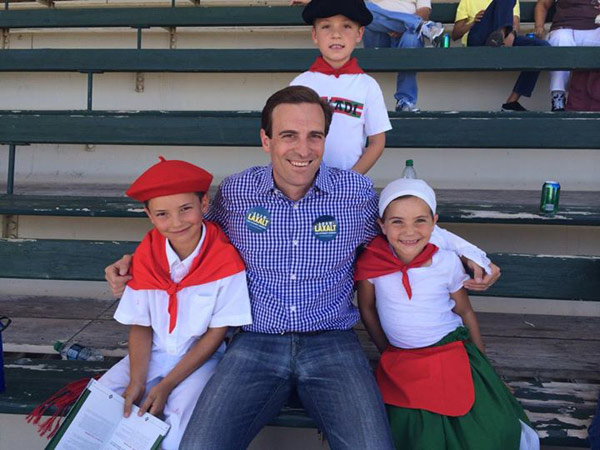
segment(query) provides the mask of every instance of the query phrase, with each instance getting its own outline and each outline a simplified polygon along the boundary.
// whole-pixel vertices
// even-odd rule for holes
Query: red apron
[[[461,416],[466,414],[471,408],[474,402],[474,389],[468,355],[462,341],[456,341],[441,346],[416,349],[402,349],[390,346],[383,352],[376,370],[376,377],[383,399],[384,403],[404,408],[421,409],[448,416]]]

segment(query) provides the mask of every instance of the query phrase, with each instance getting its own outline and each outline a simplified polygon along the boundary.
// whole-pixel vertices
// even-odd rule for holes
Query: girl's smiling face
[[[418,197],[410,196],[405,196],[394,200],[389,204],[384,212],[383,218],[377,219],[383,233],[394,250],[397,257],[405,263],[411,262],[415,257],[419,255],[429,241],[438,218],[437,214],[433,215],[427,203]]]

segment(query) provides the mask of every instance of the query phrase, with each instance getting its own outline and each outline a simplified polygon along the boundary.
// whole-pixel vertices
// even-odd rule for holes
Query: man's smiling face
[[[261,140],[264,151],[270,154],[275,185],[287,196],[293,200],[299,200],[310,188],[318,171],[323,157],[325,140],[325,120],[323,111],[318,104],[306,103],[293,104],[281,103],[272,112],[272,137],[267,136],[265,130],[261,130]]]

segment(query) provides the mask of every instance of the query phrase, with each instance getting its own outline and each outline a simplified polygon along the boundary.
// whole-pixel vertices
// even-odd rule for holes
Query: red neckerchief
[[[130,272],[133,278],[127,285],[133,289],[138,290],[156,289],[165,291],[169,294],[168,312],[170,317],[169,322],[169,334],[175,328],[177,317],[177,292],[186,287],[205,284],[246,270],[241,258],[224,233],[216,224],[204,220],[206,234],[198,255],[194,259],[187,275],[178,283],[173,282],[170,275],[170,269],[166,253],[166,239],[155,228],[148,232],[136,250],[133,258]]]
[[[438,247],[433,244],[428,243],[420,254],[416,257],[408,264],[403,263],[393,252],[389,244],[383,236],[379,235],[370,242],[357,261],[355,269],[355,280],[358,281],[390,274],[397,272],[402,272],[402,282],[410,300],[412,296],[412,292],[407,271],[412,268],[420,267],[429,260],[437,252]]]
[[[314,63],[313,63],[309,69],[310,72],[317,72],[322,73],[326,75],[333,75],[337,78],[342,74],[360,74],[365,73],[358,64],[357,59],[353,57],[346,62],[343,66],[338,69],[333,68],[322,56],[318,56]]]

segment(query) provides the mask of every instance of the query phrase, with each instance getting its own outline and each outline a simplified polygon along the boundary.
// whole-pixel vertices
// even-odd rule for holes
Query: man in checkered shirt
[[[357,173],[330,168],[321,164],[325,139],[331,119],[331,109],[309,88],[293,85],[270,96],[263,110],[260,136],[263,148],[271,157],[271,165],[251,168],[225,179],[219,189],[207,218],[220,224],[245,261],[254,322],[236,335],[197,404],[181,444],[181,449],[244,449],[258,432],[275,416],[293,393],[297,393],[304,407],[326,436],[332,449],[393,449],[384,407],[367,360],[352,328],[359,320],[358,310],[353,304],[353,266],[356,249],[376,236],[377,196],[369,179]],[[431,239],[440,247],[452,249],[485,267],[490,263],[485,254],[465,241],[444,230],[436,229]],[[116,295],[122,287],[129,262],[126,258],[107,268],[107,278]],[[492,284],[500,274],[492,264],[492,273],[479,281],[470,280],[470,287],[481,290]]]

